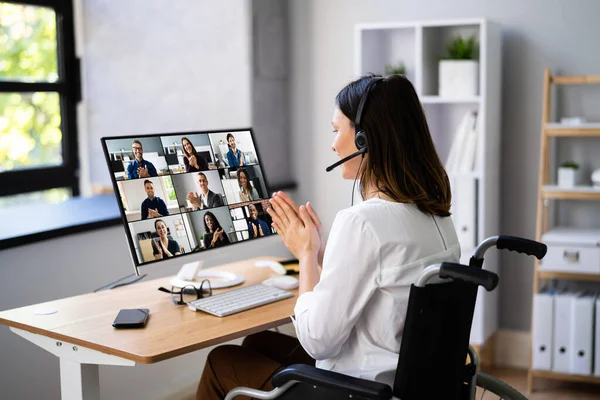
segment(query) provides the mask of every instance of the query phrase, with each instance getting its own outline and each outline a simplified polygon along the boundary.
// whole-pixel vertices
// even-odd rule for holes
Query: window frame
[[[57,57],[58,77],[57,82],[36,82],[0,81],[0,94],[7,93],[17,93],[54,92],[58,93],[61,117],[62,147],[63,164],[56,166],[43,166],[0,172],[0,197],[47,190],[57,188],[66,188],[71,190],[71,197],[80,196],[78,145],[77,106],[81,99],[80,61],[76,54],[75,39],[74,6],[72,0],[0,0],[4,3],[52,8],[56,15]]]

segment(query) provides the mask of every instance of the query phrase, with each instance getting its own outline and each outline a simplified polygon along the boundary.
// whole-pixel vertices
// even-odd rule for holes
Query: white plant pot
[[[461,98],[478,96],[479,65],[478,61],[470,60],[441,60],[439,63],[439,96],[449,98]]]
[[[564,188],[572,188],[577,185],[578,181],[578,169],[570,168],[558,167],[558,186]]]

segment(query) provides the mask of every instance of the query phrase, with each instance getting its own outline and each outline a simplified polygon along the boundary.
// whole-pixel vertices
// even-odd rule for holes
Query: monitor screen
[[[105,137],[101,139],[103,148],[119,205],[135,267],[172,258],[222,247],[275,234],[270,216],[266,211],[269,205],[269,190],[251,129],[221,131],[172,133],[125,137]]]

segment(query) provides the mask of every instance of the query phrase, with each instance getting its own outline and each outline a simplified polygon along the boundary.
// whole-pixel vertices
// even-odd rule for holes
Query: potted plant
[[[406,69],[405,64],[401,62],[395,65],[387,64],[385,66],[385,75],[388,75],[387,76],[396,74],[401,75],[405,75],[406,73]]]
[[[578,184],[578,178],[579,164],[572,161],[567,161],[562,163],[558,169],[558,187],[571,188]]]
[[[439,97],[460,98],[477,96],[478,92],[479,67],[478,56],[478,44],[475,34],[465,39],[461,36],[454,37],[447,45],[447,55],[441,58],[439,65]]]

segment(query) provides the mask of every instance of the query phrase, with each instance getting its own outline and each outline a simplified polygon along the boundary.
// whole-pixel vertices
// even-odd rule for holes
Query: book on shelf
[[[476,156],[479,125],[478,110],[469,110],[464,115],[456,129],[445,167],[449,174],[458,174],[472,172],[477,170],[477,161],[478,157]]]

